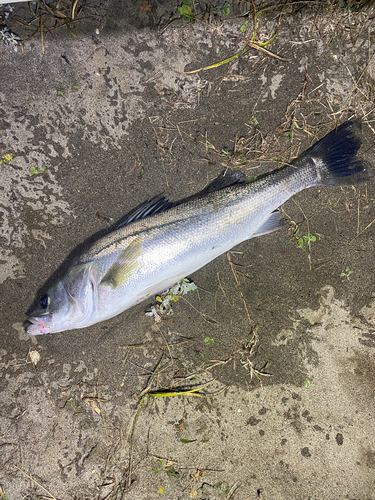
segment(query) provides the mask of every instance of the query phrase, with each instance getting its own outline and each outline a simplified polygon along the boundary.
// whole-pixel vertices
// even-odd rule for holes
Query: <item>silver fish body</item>
[[[370,179],[372,174],[365,164],[355,158],[360,142],[360,125],[356,122],[347,122],[335,131],[330,133],[296,160],[293,164],[250,183],[235,184],[189,201],[121,227],[94,243],[72,266],[63,278],[53,286],[41,300],[41,306],[29,319],[28,333],[35,335],[86,327],[115,316],[132,306],[161,291],[191,274],[244,240],[274,231],[283,225],[280,212],[274,211],[293,195],[310,186],[348,183],[347,177],[357,174],[362,182]]]

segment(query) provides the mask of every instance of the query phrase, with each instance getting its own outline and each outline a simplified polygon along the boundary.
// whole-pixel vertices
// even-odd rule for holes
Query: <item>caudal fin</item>
[[[362,141],[361,127],[361,123],[358,121],[349,120],[328,134],[309,149],[307,153],[314,158],[318,172],[318,185],[349,185],[356,183],[367,182],[373,178],[373,171],[369,163],[356,157]]]

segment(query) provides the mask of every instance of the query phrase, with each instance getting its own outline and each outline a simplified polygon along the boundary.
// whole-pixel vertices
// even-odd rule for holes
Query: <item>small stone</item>
[[[341,433],[337,433],[336,435],[336,439],[337,445],[342,446],[343,444],[343,435]]]
[[[301,449],[301,454],[306,458],[312,457],[311,456],[311,454],[308,447],[304,447],[306,448]]]

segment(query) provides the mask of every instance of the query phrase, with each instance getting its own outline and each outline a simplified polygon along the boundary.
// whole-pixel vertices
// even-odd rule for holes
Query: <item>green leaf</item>
[[[247,30],[249,22],[249,20],[248,20],[240,27],[240,31],[243,33],[245,33]]]
[[[307,377],[304,382],[306,388],[310,388],[311,387],[311,383],[309,379]]]
[[[64,92],[62,91],[57,91],[57,95],[62,96],[64,95]]]
[[[182,474],[182,472],[178,470],[177,471],[173,468],[175,467],[171,467],[171,468],[167,473],[168,476],[171,477],[175,477],[179,478]]]
[[[183,444],[195,442],[196,440],[181,439],[181,441]]]
[[[46,168],[44,165],[41,170],[37,170],[34,166],[30,167],[29,172],[30,170],[31,175],[35,175],[42,174],[46,169]]]
[[[158,458],[159,465],[160,463],[160,468],[153,468],[152,470],[156,473],[158,473],[163,467],[163,460],[159,459]]]
[[[183,16],[184,16],[187,21],[189,21],[191,20],[192,12],[192,8],[190,5],[183,3],[182,5],[177,8],[178,12]],[[185,3],[185,0],[184,1]]]
[[[193,282],[189,282],[187,279],[186,282],[182,283],[182,291],[183,295],[184,295],[190,291],[193,291],[197,289],[197,285]]]
[[[313,235],[309,233],[306,233],[306,234],[297,239],[297,243],[298,247],[302,249],[305,253],[306,252],[305,245],[307,243],[316,241],[316,237]],[[294,233],[294,236],[297,236],[299,229]]]

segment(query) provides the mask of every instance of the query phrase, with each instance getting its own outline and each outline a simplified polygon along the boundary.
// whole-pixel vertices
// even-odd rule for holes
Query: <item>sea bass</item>
[[[150,296],[163,291],[245,240],[275,231],[284,225],[281,213],[276,209],[293,195],[306,188],[325,185],[349,185],[355,182],[365,182],[371,179],[373,174],[369,165],[356,157],[361,141],[361,125],[356,121],[348,121],[327,135],[297,158],[293,163],[250,182],[236,182],[232,185],[213,191],[209,190],[197,197],[173,206],[162,199],[147,204],[110,233],[91,245],[72,265],[62,279],[56,282],[40,300],[40,306],[28,319],[27,333],[34,335],[45,334],[86,327],[113,317]]]

